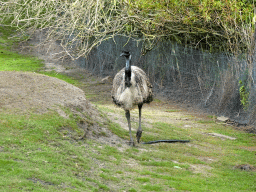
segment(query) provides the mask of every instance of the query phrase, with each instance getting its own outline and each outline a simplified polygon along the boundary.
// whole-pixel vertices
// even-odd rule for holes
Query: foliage
[[[112,0],[80,0],[58,0],[54,1],[50,0],[17,0],[16,2],[0,1],[1,6],[0,11],[1,22],[5,24],[9,23],[17,28],[25,34],[30,34],[37,29],[44,30],[47,37],[56,40],[60,40],[65,52],[69,55],[75,58],[86,55],[96,46],[102,42],[117,35],[121,35],[128,36],[137,41],[143,41],[144,48],[142,53],[145,53],[153,48],[159,41],[167,38],[182,43],[189,44],[197,48],[198,47],[212,51],[230,51],[234,53],[247,49],[251,43],[252,22],[254,1],[237,0],[235,1],[229,0],[225,1],[217,0],[193,0],[189,1],[185,0],[124,0],[120,1]]]
[[[243,76],[242,77],[240,81],[239,79],[239,87],[240,101],[245,111],[246,110],[247,110],[249,106],[249,99],[250,93],[250,89],[248,85],[249,77],[248,79],[249,71],[247,68],[244,72]]]
[[[240,86],[239,91],[240,95],[240,99],[241,103],[242,104],[244,109],[247,110],[249,106],[249,95],[250,93],[248,88],[245,84],[244,86],[244,82],[240,80],[239,82]]]
[[[193,0],[189,1],[185,0],[180,1],[174,0],[133,0],[130,4],[131,15],[135,15],[140,18],[139,22],[135,22],[142,33],[149,36],[152,35],[156,37],[160,34],[165,37],[168,37],[176,41],[183,43],[191,44],[196,47],[201,47],[208,50],[229,51],[237,51],[237,49],[242,49],[247,47],[248,41],[251,31],[251,24],[253,12],[253,7],[254,1],[234,1],[230,0],[226,1],[216,0],[215,1],[209,0],[201,0],[203,1]]]

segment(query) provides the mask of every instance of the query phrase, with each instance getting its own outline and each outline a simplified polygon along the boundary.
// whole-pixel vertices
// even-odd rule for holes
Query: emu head
[[[121,58],[123,56],[127,59],[131,59],[131,55],[130,52],[124,51],[123,50],[120,56]]]

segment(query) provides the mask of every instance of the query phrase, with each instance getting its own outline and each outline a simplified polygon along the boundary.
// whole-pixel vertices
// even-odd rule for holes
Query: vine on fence
[[[247,110],[249,106],[249,98],[250,92],[248,88],[241,79],[239,82],[240,87],[239,90],[240,96],[240,100],[244,110]]]

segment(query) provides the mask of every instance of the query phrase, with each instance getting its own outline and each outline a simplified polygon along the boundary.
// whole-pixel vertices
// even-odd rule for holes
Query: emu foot
[[[140,141],[140,139],[142,134],[142,130],[138,130],[136,134],[138,144]]]
[[[133,140],[131,140],[127,143],[131,146],[135,146],[135,144]]]

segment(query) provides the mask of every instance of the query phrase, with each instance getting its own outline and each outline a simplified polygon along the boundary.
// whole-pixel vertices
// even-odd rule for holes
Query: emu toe
[[[141,134],[142,136],[142,131],[140,130],[138,130],[136,134],[138,144],[140,142]]]
[[[130,139],[129,144],[131,146],[135,146],[135,145],[134,141],[131,141]]]

